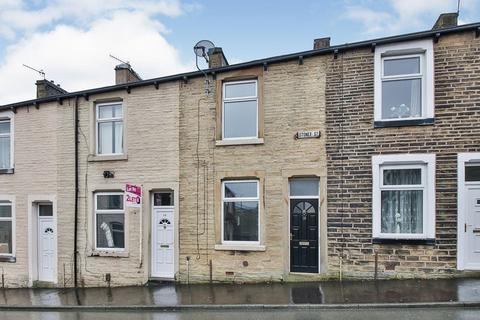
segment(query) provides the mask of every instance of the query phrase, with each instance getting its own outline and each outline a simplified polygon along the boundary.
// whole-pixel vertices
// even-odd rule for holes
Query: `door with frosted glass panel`
[[[175,274],[175,247],[174,243],[175,235],[174,207],[173,200],[173,192],[160,192],[154,194],[152,225],[152,265],[151,276],[154,277],[173,279]]]
[[[296,179],[291,179],[289,184],[290,194],[290,272],[318,273],[319,269],[319,178],[298,178]]]
[[[37,258],[38,264],[37,268],[38,272],[38,280],[41,281],[54,282],[56,277],[56,259],[55,261],[56,253],[56,229],[53,217],[53,209],[52,204],[38,204],[38,246],[37,250],[38,260]]]

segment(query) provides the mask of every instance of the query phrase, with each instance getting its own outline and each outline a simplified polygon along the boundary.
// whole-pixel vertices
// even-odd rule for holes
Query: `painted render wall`
[[[35,239],[28,239],[32,233],[29,227],[29,214],[33,217],[31,200],[53,200],[56,206],[58,239],[67,239],[58,241],[57,285],[63,286],[64,282],[72,286],[73,280],[73,229],[74,170],[74,116],[71,101],[67,100],[61,105],[54,103],[42,104],[38,110],[33,106],[26,108],[19,108],[14,116],[14,155],[15,169],[14,174],[0,174],[0,196],[10,195],[14,197],[16,230],[15,234],[16,248],[15,252],[16,263],[0,262],[0,272],[5,273],[5,287],[23,287],[35,285],[36,274],[29,271],[29,265],[35,263],[36,257],[30,256],[29,251],[37,243]]]
[[[479,152],[480,122],[478,115],[480,102],[480,41],[471,31],[452,35],[442,36],[434,46],[435,84],[435,121],[434,125],[384,128],[374,128],[374,55],[369,48],[340,53],[337,59],[330,58],[328,66],[326,96],[328,190],[328,252],[331,272],[339,275],[341,268],[344,277],[369,278],[374,276],[374,254],[378,253],[379,276],[388,278],[397,277],[444,277],[469,274],[456,271],[457,237],[457,152]],[[396,153],[436,153],[436,240],[434,245],[392,244],[372,244],[372,169],[371,156]]]
[[[178,193],[179,173],[179,132],[178,128],[179,118],[178,98],[179,94],[178,81],[160,84],[158,91],[154,86],[137,88],[129,93],[122,91],[90,96],[88,101],[80,99],[80,138],[79,156],[80,172],[79,269],[79,286],[106,286],[105,273],[111,273],[111,286],[130,285],[141,285],[147,282],[150,271],[150,240],[151,194],[153,190],[171,189]],[[126,182],[143,186],[144,198],[142,209],[125,209],[125,236],[126,251],[118,253],[94,250],[93,234],[94,230],[93,225],[94,220],[93,195],[94,191],[124,191]],[[94,156],[95,150],[95,103],[123,99],[126,158],[122,159],[106,161]],[[114,171],[114,178],[106,179],[102,176],[105,170]]]

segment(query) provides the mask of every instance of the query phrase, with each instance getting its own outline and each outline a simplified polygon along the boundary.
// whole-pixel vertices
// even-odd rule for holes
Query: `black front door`
[[[291,236],[290,245],[290,271],[295,272],[318,273],[318,203],[318,199],[290,199],[290,232]]]

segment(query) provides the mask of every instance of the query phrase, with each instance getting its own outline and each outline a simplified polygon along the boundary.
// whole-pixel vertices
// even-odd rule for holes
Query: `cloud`
[[[8,46],[6,50],[3,62],[0,66],[0,105],[13,102],[35,98],[35,88],[34,81],[38,78],[34,72],[23,67],[23,63],[39,68],[44,68],[48,78],[57,81],[68,91],[73,91],[114,84],[114,67],[116,62],[107,55],[111,53],[130,61],[135,70],[144,78],[149,78],[191,70],[192,66],[182,63],[175,48],[169,44],[162,34],[166,29],[164,25],[143,10],[124,10],[117,10],[109,16],[92,21],[87,28],[63,24],[59,24],[50,30],[42,32],[37,32],[23,38]],[[162,10],[173,10],[155,6],[147,10],[158,12]]]
[[[0,0],[0,20],[3,26],[0,30],[0,36],[11,38],[12,34],[21,35],[27,32],[33,32],[40,28],[54,25],[56,23],[63,22],[70,25],[85,26],[98,19],[109,15],[119,10],[123,10],[131,12],[141,12],[146,15],[151,17],[157,15],[161,15],[173,17],[177,17],[190,9],[191,5],[184,5],[178,0],[138,0],[134,1],[128,0],[83,0],[79,1],[69,0],[59,0],[39,1],[40,5],[32,6],[31,2],[24,0]]]
[[[374,4],[378,4],[378,2],[366,1],[359,1],[355,2],[345,1],[345,12],[342,18],[360,23],[363,27],[365,34],[376,34],[397,33],[427,28],[431,27],[440,13],[449,12],[455,12],[457,9],[457,0],[437,0],[433,1],[423,0],[389,0],[382,3],[387,5],[380,8],[374,8]],[[460,23],[470,21],[470,13],[475,11],[479,2],[475,0],[462,0],[461,5]]]

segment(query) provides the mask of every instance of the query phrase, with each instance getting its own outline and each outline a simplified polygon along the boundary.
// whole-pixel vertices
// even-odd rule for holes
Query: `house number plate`
[[[309,246],[309,241],[300,241],[299,244],[301,246]]]

